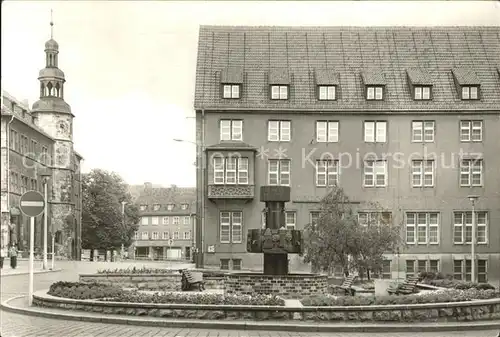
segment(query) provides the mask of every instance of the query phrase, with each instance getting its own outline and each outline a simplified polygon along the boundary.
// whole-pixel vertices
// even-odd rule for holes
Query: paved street
[[[192,337],[242,337],[246,336],[263,337],[295,337],[302,336],[306,337],[321,336],[338,337],[342,336],[349,337],[428,337],[457,337],[461,336],[480,337],[496,337],[499,331],[449,332],[423,333],[311,333],[285,332],[241,331],[192,329],[166,328],[154,328],[124,325],[93,323],[48,319],[1,312],[1,337],[49,336],[108,337],[114,336],[125,337],[145,336]],[[62,262],[58,262],[56,267],[65,269],[63,271],[43,274],[35,274],[35,291],[47,288],[54,282],[58,280],[74,281],[78,280],[78,273],[91,273],[100,268],[114,269],[133,265],[133,262],[119,263]],[[28,285],[28,275],[13,275],[1,277],[1,297],[2,301],[15,296],[27,293]],[[147,266],[159,267],[163,264],[148,261]],[[141,267],[144,263],[138,263],[137,267]]]

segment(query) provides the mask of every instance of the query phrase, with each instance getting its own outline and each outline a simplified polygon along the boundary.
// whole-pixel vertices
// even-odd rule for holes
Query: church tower
[[[51,38],[45,44],[45,68],[40,70],[38,79],[40,84],[40,99],[32,105],[32,115],[36,118],[38,126],[51,136],[54,140],[54,146],[51,157],[52,177],[49,183],[49,201],[50,205],[49,222],[49,230],[56,235],[56,243],[63,249],[65,254],[72,255],[74,238],[77,234],[75,226],[75,202],[73,189],[75,170],[75,154],[73,144],[73,116],[70,106],[64,101],[64,92],[65,76],[63,71],[58,68],[59,54],[59,45],[53,38],[53,23],[51,19]]]

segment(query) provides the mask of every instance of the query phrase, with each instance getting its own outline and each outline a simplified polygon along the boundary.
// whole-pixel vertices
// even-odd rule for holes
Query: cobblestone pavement
[[[248,331],[210,330],[203,329],[147,327],[126,325],[69,321],[28,316],[4,312],[0,312],[1,326],[1,337],[36,337],[55,336],[82,337],[133,337],[137,336],[144,337],[158,337],[162,336],[175,337],[301,337],[390,337],[457,337],[461,336],[480,337],[496,337],[499,331],[473,331],[422,333],[402,333],[315,333]],[[64,271],[34,275],[35,283],[35,291],[48,288],[50,284],[58,280],[73,281],[78,280],[78,273],[93,273],[97,267],[91,263],[61,262],[58,267],[63,268]],[[26,294],[28,287],[28,275],[13,275],[1,278],[1,300],[3,301],[14,296]],[[118,268],[119,266],[110,263],[106,268]]]

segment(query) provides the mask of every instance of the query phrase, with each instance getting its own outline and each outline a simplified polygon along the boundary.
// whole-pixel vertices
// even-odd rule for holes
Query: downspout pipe
[[[7,124],[6,131],[6,156],[7,178],[6,180],[7,184],[7,198],[6,202],[7,212],[9,214],[8,218],[9,226],[9,244],[12,244],[12,237],[10,231],[10,203],[11,183],[10,178],[11,174],[10,165],[10,134],[11,134],[10,130],[10,126],[14,119],[14,111],[11,113],[13,113],[10,120]]]
[[[206,173],[205,150],[205,111],[203,108],[201,111],[202,115],[201,124],[202,128],[201,143],[201,163],[202,167],[201,172],[201,186],[202,184],[201,191],[201,213],[200,236],[200,247],[199,268],[204,268],[204,246],[205,242],[204,240],[205,218],[205,202],[206,190],[205,177]]]

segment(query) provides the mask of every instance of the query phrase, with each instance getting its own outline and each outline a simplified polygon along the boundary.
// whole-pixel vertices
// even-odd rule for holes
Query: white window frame
[[[214,182],[214,184],[224,184],[225,182],[225,158],[218,156],[213,158]]]
[[[483,126],[483,120],[461,120],[459,125],[460,127],[460,142],[482,142]]]
[[[145,211],[147,209],[147,205],[140,205],[140,211]]]
[[[141,217],[141,225],[149,225],[149,217],[143,217],[145,216]]]
[[[183,222],[185,225],[189,225],[190,223],[190,217],[188,216],[184,216],[183,221]]]
[[[289,86],[287,85],[271,85],[271,99],[274,100],[287,100],[288,98],[288,94]]]
[[[464,85],[466,86],[462,86],[461,99],[464,100],[478,100],[479,98],[479,87],[477,86],[470,86]]]
[[[435,126],[435,122],[427,120],[412,121],[412,142],[419,143],[427,143],[434,142]]]
[[[152,216],[152,220],[151,224],[154,225],[159,225],[159,217],[154,216],[153,218]]]
[[[139,236],[140,238],[139,234],[139,233],[140,232],[136,231],[134,233],[134,239],[135,241],[139,240]]]
[[[175,240],[179,240],[179,231],[174,231],[173,235],[173,239]]]
[[[336,100],[336,86],[334,85],[319,85],[318,88],[318,100]]]
[[[414,99],[417,100],[430,100],[431,98],[431,86],[420,86],[420,85],[414,87]]]
[[[180,224],[180,217],[178,216],[174,216],[173,219],[172,224]]]
[[[182,204],[181,207],[182,210],[187,210],[188,206],[188,204]]]
[[[152,240],[158,240],[159,238],[159,232],[155,231],[153,231],[152,234]]]
[[[316,186],[319,187],[335,186],[339,184],[339,160],[316,160]]]
[[[339,121],[316,121],[316,141],[319,143],[337,143],[339,140]]]
[[[310,211],[309,215],[310,219],[310,223],[313,224],[313,222],[317,221],[319,219],[321,212],[319,211]]]
[[[169,231],[164,231],[162,234],[162,240],[168,240],[170,239],[170,235]]]
[[[364,142],[371,143],[387,143],[387,121],[364,121]]]
[[[168,216],[164,216],[162,222],[164,225],[168,225],[169,223],[169,218]]]
[[[440,243],[440,216],[439,212],[405,212],[405,226],[406,224],[405,238],[406,244],[426,245],[430,244],[432,245],[436,245]],[[420,231],[418,230],[423,230],[424,235],[424,239],[420,241]],[[409,234],[413,234],[413,240],[408,240]],[[418,220],[423,218],[424,219],[423,223]],[[436,235],[430,235],[433,231]]]
[[[268,141],[279,142],[291,142],[291,121],[285,120],[268,120]]]
[[[472,211],[456,211],[453,215],[453,244],[465,244],[470,245],[472,241]],[[484,211],[475,211],[476,219],[476,244],[488,244],[488,212]],[[484,232],[484,240],[480,242],[480,232]],[[461,233],[460,234],[461,241],[457,241],[457,233]],[[457,221],[457,215],[460,215],[460,222]],[[482,220],[479,218],[484,218],[484,222],[479,220]],[[470,235],[466,234],[470,233]],[[470,238],[469,240],[468,235]]]
[[[225,184],[230,185],[236,185],[237,181],[237,166],[238,158],[234,156],[230,156],[230,157],[225,158]]]
[[[219,215],[219,241],[226,244],[233,243],[242,243],[243,239],[243,219],[241,211],[221,211]]]
[[[460,164],[459,183],[461,187],[474,187],[472,186],[478,187],[483,186],[483,180],[484,164],[482,159],[461,159]],[[479,178],[479,183],[474,183],[474,178]],[[467,180],[463,180],[464,177]]]
[[[220,127],[220,141],[243,141],[243,120],[221,119],[219,123]]]
[[[435,164],[434,160],[427,160],[412,160],[412,174],[411,181],[412,187],[434,187],[434,175],[435,169],[434,171]],[[430,179],[430,183],[427,183],[428,179]]]
[[[381,211],[375,211],[377,212],[369,211],[360,211],[357,215],[358,224],[364,227],[374,224],[375,226],[388,225],[388,226],[392,225],[392,214],[391,212]],[[388,223],[385,223],[384,215],[388,215]],[[384,222],[381,221],[384,220]]]
[[[286,229],[295,229],[296,225],[297,218],[297,214],[296,211],[286,211],[285,214],[285,223]]]
[[[369,100],[383,100],[384,98],[384,87],[382,86],[377,86],[369,85],[367,86],[366,87],[366,99]]]
[[[183,235],[183,239],[186,240],[190,240],[191,238],[191,231],[184,231]]]
[[[160,210],[161,206],[160,204],[154,204],[153,206],[153,210],[156,211]]]
[[[268,185],[279,186],[290,186],[291,182],[291,160],[287,159],[268,159]],[[276,164],[276,170],[272,169],[272,164]]]
[[[145,231],[144,230],[141,234],[141,240],[149,240],[149,232]]]
[[[363,187],[386,187],[388,182],[388,178],[387,161],[385,160],[369,160],[364,162],[363,183]],[[378,184],[377,176],[384,175],[384,184]],[[367,177],[372,177],[372,184],[367,184]]]
[[[223,84],[223,98],[226,99],[236,99],[240,98],[240,85],[238,84],[229,84],[225,83],[227,84]]]
[[[172,211],[175,205],[173,204],[168,204],[167,206],[167,210]]]
[[[249,159],[245,157],[230,156],[225,158],[219,156],[213,158],[213,174],[214,184],[218,184],[223,185],[223,184],[232,185],[249,185]],[[230,161],[234,161],[235,165],[232,165]]]

